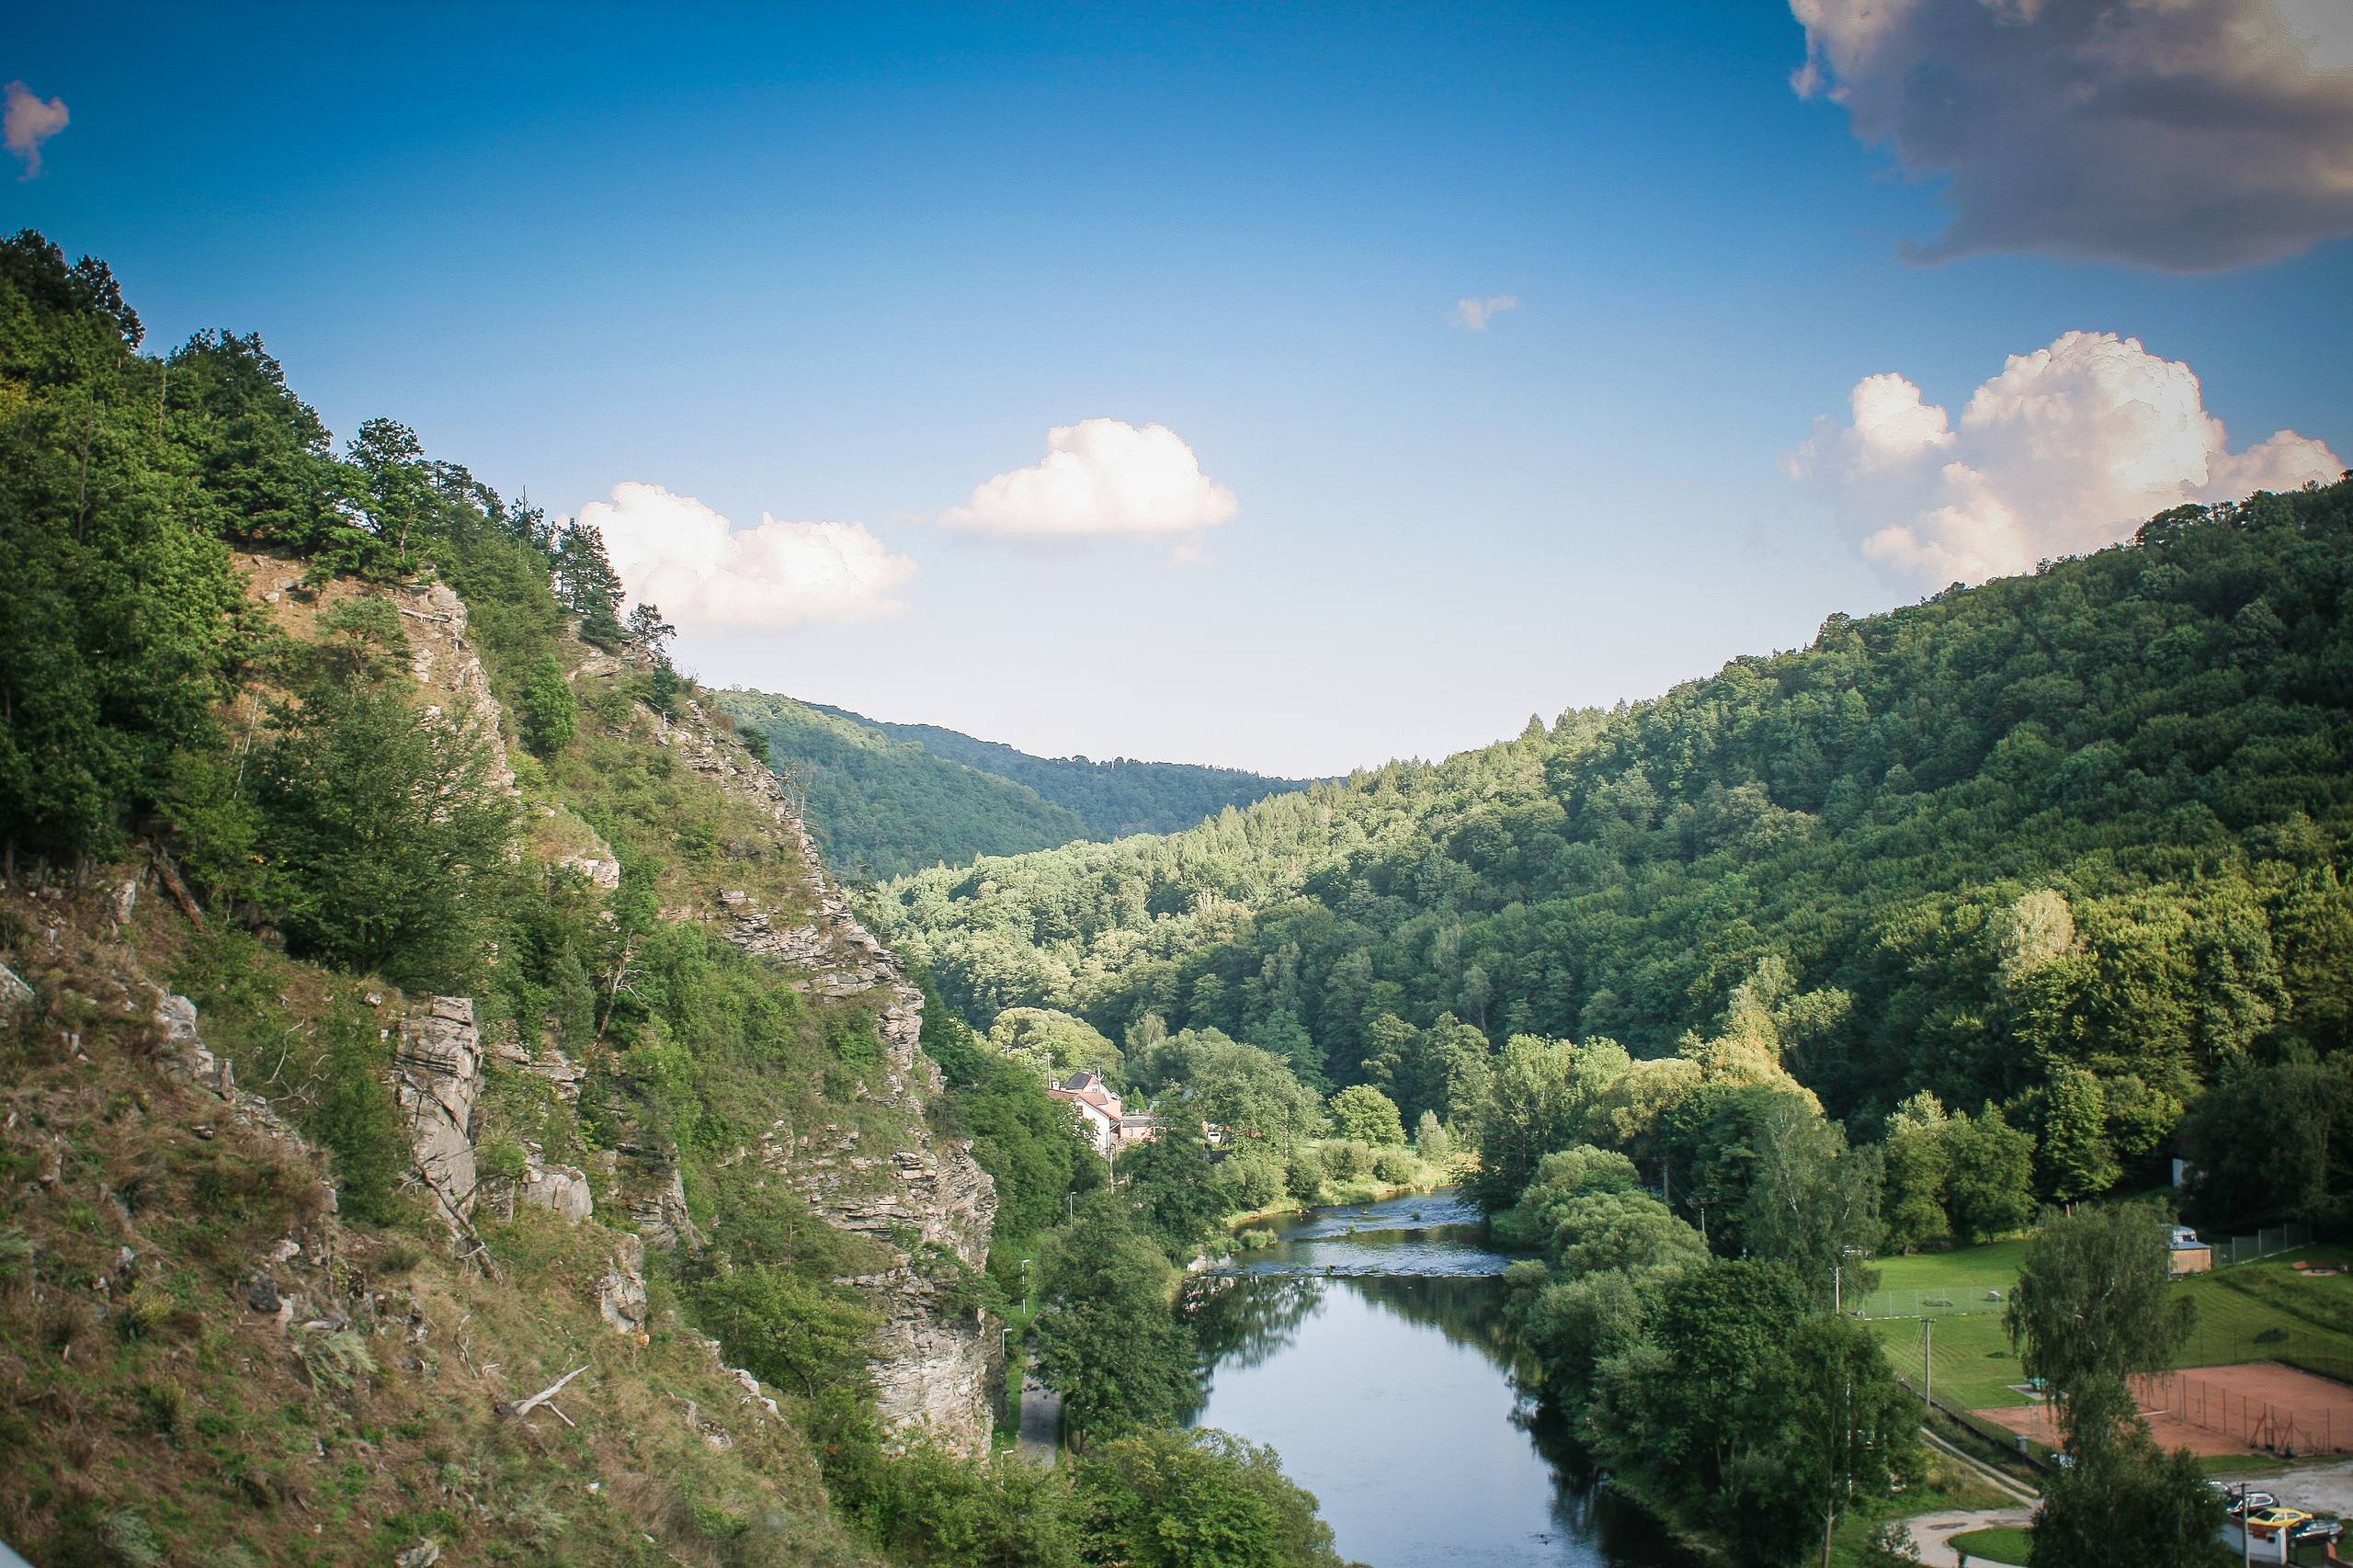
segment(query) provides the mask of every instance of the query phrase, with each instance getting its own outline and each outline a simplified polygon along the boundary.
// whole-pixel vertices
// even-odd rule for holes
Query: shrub
[[[148,1338],[170,1321],[178,1305],[169,1292],[152,1281],[142,1281],[134,1287],[125,1298],[115,1319],[117,1331],[124,1339]]]
[[[1419,1177],[1419,1165],[1413,1156],[1401,1148],[1383,1148],[1374,1155],[1372,1165],[1373,1176],[1381,1182],[1399,1185],[1411,1183]]]
[[[181,1424],[186,1405],[186,1392],[179,1384],[168,1382],[140,1382],[132,1392],[138,1408],[140,1425],[159,1436],[171,1437],[176,1433]]]
[[[384,1074],[390,1055],[369,1019],[349,1002],[340,1003],[321,1027],[328,1040],[322,1064],[323,1088],[304,1122],[305,1130],[331,1152],[342,1211],[365,1223],[388,1224],[405,1212],[396,1189],[412,1159],[405,1127]]]
[[[1335,1182],[1346,1182],[1359,1179],[1371,1172],[1373,1160],[1370,1145],[1359,1140],[1336,1140],[1324,1143],[1321,1152],[1324,1171]]]
[[[701,1324],[720,1340],[732,1362],[745,1368],[765,1381],[814,1397],[821,1384],[854,1378],[860,1380],[871,1343],[871,1323],[861,1310],[787,1270],[765,1265],[733,1270],[699,1283],[689,1292]]]
[[[479,1147],[476,1157],[477,1169],[482,1176],[511,1181],[520,1180],[528,1171],[528,1153],[522,1145],[511,1139],[501,1138],[488,1142]]]
[[[1302,1147],[1293,1151],[1286,1162],[1284,1180],[1287,1191],[1296,1200],[1305,1203],[1314,1202],[1322,1194],[1325,1173],[1324,1164],[1314,1148]]]
[[[1255,1151],[1231,1156],[1218,1167],[1218,1177],[1230,1208],[1245,1211],[1257,1211],[1272,1205],[1284,1195],[1286,1187],[1285,1172],[1272,1158]]]
[[[546,653],[535,663],[525,678],[516,702],[518,729],[525,746],[542,758],[553,756],[570,744],[576,732],[580,704],[554,653]]]

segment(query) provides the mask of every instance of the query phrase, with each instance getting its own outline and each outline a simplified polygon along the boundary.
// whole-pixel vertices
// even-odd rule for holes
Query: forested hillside
[[[857,923],[812,857],[780,788],[668,660],[655,607],[631,610],[594,529],[553,525],[377,419],[339,449],[256,337],[208,333],[154,357],[108,268],[28,233],[0,243],[0,1539],[42,1564],[544,1562],[741,1564],[1171,1563],[1169,1520],[1212,1517],[1238,1562],[1329,1565],[1331,1535],[1267,1450],[1176,1428],[1178,1402],[1091,1426],[1086,1449],[1053,1470],[992,1457],[992,1363],[1003,1344],[994,1254],[1065,1221],[1099,1162],[1036,1075],[966,1051],[952,1084],[921,1053],[922,992]],[[1132,1200],[1097,1197],[1097,1235],[1117,1233]]]
[[[936,725],[885,722],[843,714],[968,767],[1029,787],[1043,799],[1076,812],[1086,824],[1088,837],[1107,839],[1143,833],[1168,833],[1189,827],[1230,806],[1245,806],[1270,795],[1303,788],[1307,781],[1271,778],[1240,769],[1185,763],[1150,762],[1121,757],[1097,763],[1083,756],[1043,758]]]
[[[881,880],[942,864],[965,865],[980,855],[1018,853],[1093,837],[1078,815],[1021,785],[936,755],[852,716],[766,692],[729,691],[719,695],[720,705],[743,732],[764,737],[769,760],[805,799],[810,824],[831,863],[845,876]]]
[[[832,863],[846,875],[890,879],[938,865],[968,865],[976,856],[1013,854],[1079,841],[1187,828],[1222,811],[1302,787],[1302,782],[1199,765],[1039,757],[938,726],[881,722],[847,710],[766,693],[730,690],[720,703],[740,727],[765,735],[771,758],[806,796],[811,822]]]
[[[2353,1029],[2353,904],[2346,882],[2353,812],[2353,483],[2154,517],[2130,544],[1862,620],[1834,615],[1807,649],[1741,660],[1648,703],[1531,722],[1520,737],[1433,766],[1400,764],[1266,801],[1179,835],[1080,846],[903,878],[872,900],[876,918],[977,1022],[1016,1004],[1070,1009],[1114,1036],[1149,1012],[1171,1028],[1215,1028],[1280,1052],[1311,1082],[1381,1084],[1405,1110],[1448,1109],[1447,1065],[1466,1036],[1483,1051],[1514,1034],[1620,1042],[1642,1057],[1728,1042],[1765,1052],[1862,1131],[1922,1088],[1951,1106],[2003,1105],[2043,1136],[2046,1191],[2063,1148],[2083,1191],[2160,1154],[2200,1087],[2236,1069],[2341,1051]]]

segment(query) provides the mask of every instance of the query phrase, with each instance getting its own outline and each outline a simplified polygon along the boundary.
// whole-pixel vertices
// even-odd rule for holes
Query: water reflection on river
[[[1380,1568],[1435,1568],[1441,1564],[1553,1564],[1620,1568],[1671,1568],[1678,1560],[1642,1516],[1596,1490],[1574,1450],[1543,1427],[1511,1389],[1500,1321],[1506,1258],[1482,1244],[1473,1208],[1449,1194],[1320,1210],[1283,1231],[1278,1245],[1242,1255],[1230,1268],[1195,1282],[1191,1305],[1210,1362],[1208,1394],[1197,1422],[1275,1446],[1290,1476],[1317,1496],[1343,1554]]]

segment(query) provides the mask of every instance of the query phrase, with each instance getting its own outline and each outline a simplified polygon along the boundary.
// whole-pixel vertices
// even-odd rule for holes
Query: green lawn
[[[2027,1398],[2009,1385],[2021,1382],[2024,1377],[1999,1316],[1984,1314],[1936,1320],[1933,1333],[1934,1366],[1933,1392],[1944,1403],[1979,1408],[2026,1403]],[[1925,1369],[1923,1324],[1917,1319],[1892,1318],[1873,1321],[1891,1365],[1916,1388]]]
[[[2006,1290],[2018,1272],[2028,1243],[2023,1237],[1978,1246],[1874,1259],[1870,1266],[1880,1274],[1880,1290],[1949,1289],[1984,1283]]]
[[[1984,1292],[1997,1290],[2006,1297],[2024,1255],[2023,1240],[1880,1261],[1881,1286],[1867,1301],[1866,1312],[1900,1311],[1906,1315],[1873,1318],[1892,1366],[1916,1385],[1924,1370],[1922,1315],[1934,1320],[1934,1387],[1938,1398],[1976,1409],[2028,1403],[2013,1386],[2024,1379],[2002,1325],[1999,1304],[1983,1301]],[[2353,1267],[2353,1249],[2313,1247],[2187,1279],[2174,1287],[2198,1306],[2197,1327],[2175,1365],[2191,1367],[2278,1358],[2353,1381],[2353,1273],[2316,1280],[2301,1275],[2290,1266],[2297,1260]],[[1922,1296],[1951,1301],[1950,1308],[1920,1305]]]
[[[1952,1546],[1970,1559],[2023,1566],[2029,1560],[2029,1533],[2026,1528],[2016,1527],[1996,1527],[1963,1533],[1951,1538]]]

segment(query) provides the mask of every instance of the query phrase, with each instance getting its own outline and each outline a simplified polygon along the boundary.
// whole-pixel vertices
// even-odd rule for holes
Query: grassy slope
[[[2029,1562],[2029,1535],[2026,1529],[2014,1527],[1998,1527],[1964,1533],[1952,1538],[1952,1544],[1958,1549],[1965,1551],[1970,1558],[2007,1564],[2023,1565]]]
[[[614,1233],[525,1208],[512,1224],[484,1223],[494,1276],[455,1261],[421,1218],[380,1229],[333,1222],[321,1209],[323,1165],[294,1147],[236,1127],[216,1097],[162,1078],[135,974],[177,968],[188,928],[153,897],[118,940],[94,891],[50,899],[7,894],[0,915],[12,936],[39,921],[61,938],[22,963],[41,995],[40,1013],[0,1037],[0,1363],[1,1533],[45,1564],[380,1562],[427,1536],[466,1561],[731,1563],[755,1536],[780,1560],[846,1563],[866,1560],[829,1514],[812,1453],[797,1429],[746,1401],[701,1341],[679,1322],[659,1280],[646,1344],[617,1336],[598,1319],[594,1284],[610,1261]],[[297,1038],[337,993],[372,993],[387,1023],[405,999],[383,985],[266,957],[261,979],[286,1000],[284,1032]],[[313,1321],[348,1317],[349,1334],[288,1329],[244,1300],[244,1282],[266,1269]],[[585,1365],[555,1417],[516,1423],[493,1409]],[[290,1262],[267,1261],[285,1239],[303,1248]]]
[[[872,1562],[830,1506],[804,1426],[747,1399],[683,1315],[658,1256],[646,1265],[653,1308],[642,1344],[615,1334],[598,1316],[596,1295],[639,1187],[628,1075],[594,1051],[578,1115],[539,1076],[489,1055],[479,1147],[529,1142],[590,1172],[598,1218],[577,1227],[527,1207],[509,1224],[478,1214],[490,1271],[451,1258],[443,1233],[416,1212],[365,1226],[324,1212],[325,1162],[302,1146],[240,1129],[218,1098],[165,1079],[150,1013],[159,985],[200,996],[205,1041],[292,1118],[322,1080],[322,1039],[338,1005],[388,1033],[418,1003],[390,984],[286,958],[216,924],[200,937],[152,885],[119,930],[105,899],[133,865],[65,883],[0,888],[0,949],[38,1000],[0,1029],[0,1536],[51,1568],[72,1564],[370,1562],[430,1537],[455,1561],[736,1563]],[[653,891],[675,917],[711,914],[720,889],[747,889],[786,918],[806,900],[800,850],[755,803],[684,764],[659,721],[628,698],[626,670],[583,671],[581,735],[548,766],[514,752],[535,857],[605,856],[612,835],[661,865]],[[784,976],[715,943],[699,973],[695,1051],[671,1102],[697,1118],[680,1158],[698,1221],[710,1221],[733,1149],[780,1112],[857,1124],[894,1146],[901,1132],[824,1041],[830,1006],[799,1000]],[[518,1425],[493,1409],[585,1365],[552,1415]],[[250,1307],[244,1290],[262,1271],[301,1307],[292,1328]],[[788,1028],[739,1041],[720,1009],[750,1002]],[[486,1037],[511,1024],[494,991],[477,998]],[[821,1228],[846,1272],[857,1271],[854,1240]],[[559,651],[568,666],[596,662],[567,637]],[[280,623],[301,636],[310,616],[291,604]],[[348,1318],[349,1332],[299,1326]]]

